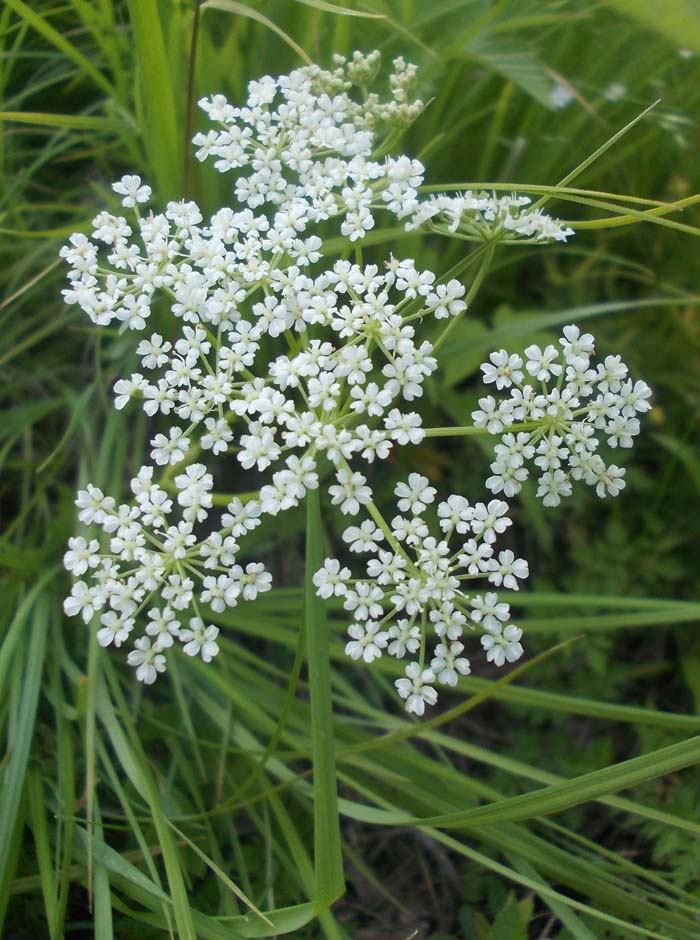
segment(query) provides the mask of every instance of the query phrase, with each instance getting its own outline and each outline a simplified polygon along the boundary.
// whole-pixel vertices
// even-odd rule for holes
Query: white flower
[[[129,665],[136,667],[136,677],[140,681],[150,685],[154,683],[158,674],[165,672],[165,657],[152,646],[150,640],[146,637],[141,637],[135,641],[135,649],[128,654],[127,661]]]
[[[503,533],[512,523],[507,516],[508,504],[501,500],[490,500],[488,504],[478,503],[473,507],[471,518],[471,528],[475,535],[480,536],[485,542],[490,543],[494,542],[499,534]]]
[[[109,611],[101,616],[100,621],[102,625],[101,629],[97,633],[97,639],[99,644],[104,647],[111,645],[118,647],[127,640],[134,627],[134,620],[120,615],[113,611]]]
[[[366,582],[360,582],[355,585],[355,589],[346,589],[344,601],[344,609],[352,612],[356,620],[364,620],[380,618],[384,612],[381,603],[384,596],[383,590],[379,587]]]
[[[377,542],[383,540],[384,536],[372,520],[364,520],[360,526],[351,526],[346,529],[343,534],[343,539],[349,544],[351,551],[359,553],[377,550]]]
[[[502,349],[491,354],[489,363],[482,364],[480,368],[484,374],[483,379],[485,384],[495,383],[496,387],[499,391],[505,388],[509,388],[513,383],[522,383],[523,375],[521,370],[523,363],[522,358],[516,354],[510,355]]]
[[[487,661],[492,662],[500,668],[506,661],[510,663],[517,661],[523,655],[523,648],[520,642],[522,635],[521,629],[512,624],[501,630],[500,626],[483,635],[481,639],[482,646],[486,652]]]
[[[150,636],[155,637],[154,648],[160,651],[173,645],[173,639],[181,637],[180,623],[176,618],[174,612],[167,607],[163,607],[162,611],[158,608],[153,608],[148,611],[149,622],[146,627],[146,631]]]
[[[339,505],[342,513],[354,515],[358,513],[361,505],[365,505],[371,501],[372,491],[366,484],[366,478],[358,472],[352,472],[344,468],[340,468],[335,475],[339,484],[329,487],[329,493],[332,498],[333,505]]]
[[[229,575],[232,581],[232,586],[229,593],[236,597],[240,594],[247,601],[254,601],[259,593],[264,593],[270,590],[272,585],[272,575],[266,571],[262,563],[248,563],[244,569],[237,564],[230,569]]]
[[[561,498],[571,495],[572,489],[570,480],[566,473],[560,469],[552,471],[547,471],[542,474],[539,480],[539,484],[536,495],[543,498],[543,502],[545,506],[556,506],[560,504]]]
[[[200,617],[194,617],[189,619],[189,629],[181,630],[180,637],[184,643],[183,650],[188,656],[193,657],[199,655],[205,663],[209,662],[219,653],[219,647],[216,641],[220,630],[214,625],[205,626]]]
[[[99,562],[99,544],[97,540],[93,539],[88,543],[85,538],[81,537],[69,538],[69,551],[65,553],[63,561],[65,569],[78,577],[85,574],[89,568],[95,568]]]
[[[492,584],[514,590],[519,590],[518,579],[527,579],[529,575],[529,567],[527,561],[523,559],[517,559],[512,551],[506,550],[499,553],[498,557],[490,559],[488,565],[489,574],[488,579]]]
[[[72,617],[80,614],[87,624],[92,618],[99,604],[98,600],[98,596],[84,581],[78,581],[73,585],[70,596],[63,601],[63,608],[66,615]]]
[[[153,310],[171,319],[160,332],[134,342],[142,371],[115,379],[115,407],[121,410],[134,398],[157,424],[151,443],[151,466],[141,468],[131,482],[131,502],[119,505],[91,483],[77,495],[80,522],[102,528],[109,550],[82,536],[72,538],[63,561],[77,580],[63,608],[88,622],[100,611],[99,644],[121,646],[142,618],[148,622],[127,658],[141,681],[151,684],[166,667],[165,653],[174,646],[209,663],[219,652],[217,626],[202,621],[200,604],[216,615],[272,589],[272,577],[260,561],[236,562],[263,515],[278,517],[323,484],[342,515],[366,515],[343,532],[343,542],[361,570],[356,574],[331,557],[311,576],[319,597],[340,598],[350,622],[346,653],[369,664],[383,654],[416,657],[395,685],[409,712],[420,715],[438,699],[432,682],[451,686],[471,668],[463,654],[465,633],[479,629],[488,659],[500,665],[521,655],[521,631],[510,624],[510,606],[487,587],[517,590],[529,566],[496,543],[511,523],[501,498],[473,505],[457,493],[433,507],[437,490],[417,472],[396,485],[397,510],[390,523],[380,516],[365,475],[349,464],[373,464],[425,439],[420,415],[406,406],[421,397],[438,364],[429,324],[465,312],[466,285],[392,256],[385,265],[361,263],[359,244],[375,227],[377,210],[417,227],[481,243],[565,241],[573,232],[518,194],[465,193],[420,197],[425,167],[407,155],[377,157],[394,128],[407,128],[424,106],[410,96],[416,68],[397,57],[389,81],[389,98],[368,89],[379,70],[379,54],[350,58],[336,57],[331,72],[312,66],[250,82],[244,106],[231,105],[221,94],[199,102],[215,128],[196,135],[197,157],[234,174],[234,202],[206,218],[194,202],[181,200],[141,215],[152,190],[133,174],[113,184],[131,218],[98,212],[90,236],[75,234],[61,253],[69,268],[65,302],[81,307],[93,324],[121,332],[145,330]],[[633,382],[618,355],[593,368],[594,337],[570,324],[557,345],[528,346],[524,357],[498,349],[481,368],[490,391],[473,416],[476,428],[500,435],[487,484],[492,493],[516,496],[534,465],[544,503],[552,506],[571,491],[571,480],[582,480],[604,497],[624,488],[624,471],[599,457],[599,438],[614,448],[631,446],[651,393],[643,382]],[[213,475],[203,460],[230,452],[254,480],[229,502],[219,521]],[[335,232],[358,244],[357,262],[337,257],[324,240]]]
[[[420,647],[420,628],[406,619],[399,619],[397,623],[391,626],[388,632],[388,635],[391,641],[388,647],[388,653],[397,658],[403,658],[408,651],[413,654],[417,652]]]
[[[639,414],[649,411],[651,391],[645,382],[628,379],[628,369],[619,356],[609,356],[594,369],[589,365],[595,350],[595,338],[572,324],[564,327],[559,343],[561,352],[551,343],[543,350],[534,344],[526,349],[527,371],[539,385],[527,384],[514,368],[520,359],[502,350],[492,354],[489,362],[482,365],[485,383],[495,383],[498,390],[510,389],[509,398],[499,401],[491,395],[479,400],[480,409],[472,413],[475,426],[500,435],[507,426],[512,428],[495,448],[496,457],[486,483],[492,493],[516,496],[529,474],[528,462],[532,461],[539,471],[537,494],[547,506],[556,506],[572,492],[572,480],[584,480],[600,496],[617,495],[624,485],[620,468],[607,465],[597,452],[602,440],[611,448],[630,448],[640,431]],[[558,377],[556,387],[549,388],[547,384],[552,377]],[[558,358],[562,352],[566,367],[565,373]]]
[[[413,662],[408,665],[405,670],[405,677],[398,679],[394,683],[399,695],[406,700],[406,711],[420,716],[424,714],[426,704],[433,706],[437,701],[437,691],[429,684],[435,681],[435,673],[430,669],[421,670],[419,663]]]
[[[153,444],[152,457],[156,463],[161,466],[167,464],[176,464],[184,459],[190,443],[189,439],[185,435],[181,428],[171,428],[167,437],[163,434],[157,434],[151,442]]]
[[[431,662],[431,669],[434,673],[438,682],[445,685],[456,686],[458,679],[458,674],[467,675],[471,672],[469,660],[460,656],[464,649],[464,645],[458,641],[453,641],[449,645],[442,643],[438,644],[435,649],[435,655]]]
[[[87,489],[79,491],[74,504],[81,510],[78,516],[79,521],[87,525],[94,523],[101,524],[105,518],[106,514],[112,510],[114,506],[114,500],[110,497],[106,497],[100,489],[88,483]]]
[[[398,483],[395,487],[394,492],[399,497],[398,508],[402,511],[417,514],[425,510],[428,505],[434,501],[436,490],[430,486],[427,478],[415,473],[411,473],[406,483]]]
[[[454,493],[438,505],[439,536],[432,536],[427,522],[418,515],[393,517],[390,532],[383,533],[371,518],[347,529],[343,537],[353,551],[373,553],[366,563],[366,577],[355,576],[336,559],[327,559],[313,578],[319,597],[343,596],[343,607],[352,616],[346,653],[359,660],[375,634],[382,636],[379,653],[387,646],[389,655],[399,658],[421,651],[421,661],[425,655],[432,635],[436,640],[430,662],[435,679],[443,684],[454,685],[459,674],[469,674],[469,661],[462,656],[464,631],[478,627],[487,632],[499,632],[510,617],[510,606],[494,592],[477,593],[476,579],[517,591],[521,579],[528,577],[528,564],[507,549],[494,556],[494,544],[510,524],[507,504],[497,499],[471,507],[466,499]],[[426,478],[412,473],[408,483],[395,486],[398,504],[417,512],[419,502],[424,511],[434,499],[435,491]],[[406,679],[396,686],[413,710],[432,703],[432,692],[417,693]],[[390,544],[388,550],[377,543],[378,534]],[[372,648],[367,655],[375,659],[378,653]],[[450,545],[450,540],[457,540],[459,545]]]
[[[350,577],[350,570],[346,567],[341,568],[340,562],[334,559],[326,559],[322,568],[317,571],[313,576],[313,582],[317,589],[317,594],[324,599],[334,596],[341,596],[346,593],[347,587],[346,582]]]
[[[122,203],[124,207],[131,208],[135,207],[137,203],[143,203],[149,201],[151,194],[151,188],[146,185],[142,185],[141,177],[137,175],[124,175],[120,181],[114,183],[112,187],[115,192],[123,196]]]
[[[553,376],[558,376],[562,371],[562,366],[555,362],[558,355],[557,348],[550,344],[543,350],[537,345],[533,344],[525,349],[526,361],[526,368],[529,374],[533,376],[537,381],[546,382]]]
[[[346,655],[355,660],[362,658],[366,663],[370,663],[382,655],[382,650],[386,648],[388,639],[388,633],[379,629],[379,624],[371,620],[363,624],[352,623],[348,629],[349,640],[345,648]]]
[[[421,426],[422,421],[419,415],[414,412],[407,414],[401,414],[398,409],[393,409],[387,416],[385,420],[385,427],[393,440],[397,441],[400,445],[417,444],[421,442],[425,437],[425,433]]]

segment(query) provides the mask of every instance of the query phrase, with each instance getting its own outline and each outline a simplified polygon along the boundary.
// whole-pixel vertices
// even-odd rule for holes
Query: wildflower
[[[80,535],[71,539],[63,563],[77,579],[64,603],[65,614],[99,621],[98,643],[118,647],[134,639],[127,657],[140,682],[154,683],[175,648],[207,663],[217,656],[219,628],[207,620],[271,590],[272,577],[262,562],[240,557],[248,537],[263,521],[297,507],[309,491],[323,486],[341,514],[357,518],[342,533],[350,557],[367,556],[360,578],[338,559],[327,558],[311,578],[320,598],[340,598],[349,620],[346,655],[369,664],[384,655],[410,660],[395,687],[408,712],[420,715],[438,700],[435,686],[452,686],[471,671],[463,640],[468,631],[480,631],[487,659],[500,666],[522,655],[521,630],[510,623],[510,606],[492,590],[515,591],[529,573],[528,563],[497,543],[511,525],[504,497],[516,495],[534,465],[544,504],[555,505],[581,478],[603,496],[624,488],[624,470],[604,463],[597,451],[599,436],[612,448],[629,447],[639,430],[638,415],[649,409],[649,387],[631,380],[618,355],[590,368],[594,339],[571,325],[559,345],[529,346],[524,357],[497,350],[481,368],[490,393],[479,400],[475,425],[501,437],[486,486],[500,497],[473,504],[457,493],[436,504],[436,489],[418,472],[395,485],[396,513],[389,522],[381,515],[361,463],[372,466],[426,437],[417,405],[438,366],[430,326],[465,314],[467,285],[392,255],[384,265],[327,257],[326,232],[339,234],[358,246],[387,214],[410,230],[421,228],[467,240],[540,243],[566,240],[573,231],[530,204],[529,197],[476,192],[420,197],[425,167],[409,155],[378,157],[388,132],[408,127],[424,107],[412,94],[417,70],[401,58],[394,59],[387,97],[368,90],[378,72],[379,54],[335,57],[333,71],[311,66],[250,82],[242,107],[217,94],[199,102],[214,127],[196,136],[197,158],[234,174],[231,202],[207,218],[191,200],[168,202],[161,212],[148,207],[152,192],[139,176],[129,174],[113,185],[128,216],[100,211],[89,235],[75,234],[60,252],[69,269],[65,302],[79,306],[94,324],[137,333],[138,370],[117,378],[113,389],[116,409],[139,407],[158,424],[150,443],[150,462],[132,478],[130,501],[120,503],[91,483],[75,499],[80,523],[103,530],[100,539]],[[233,497],[217,519],[214,475],[206,464],[207,454],[234,459],[254,478],[252,497]],[[172,314],[165,337],[148,326],[155,308]]]
[[[521,370],[522,360],[502,350],[492,354],[489,361],[481,366],[485,383],[494,383],[498,390],[510,390],[510,396],[499,401],[491,395],[479,400],[480,409],[472,413],[475,426],[501,436],[486,484],[490,490],[510,497],[516,495],[529,475],[528,462],[539,469],[537,495],[546,506],[556,506],[571,493],[573,481],[582,480],[595,489],[598,496],[617,495],[624,486],[624,469],[612,464],[608,466],[597,451],[603,439],[611,448],[630,448],[640,430],[639,416],[649,410],[651,391],[646,383],[628,378],[628,369],[619,356],[608,355],[594,370],[591,365],[595,337],[573,325],[566,326],[559,341],[560,350],[551,343],[543,349],[533,344],[525,350],[525,370],[538,385],[528,384]]]
[[[366,577],[357,579],[336,559],[326,559],[313,578],[319,597],[343,596],[345,609],[352,615],[346,652],[351,658],[372,661],[386,652],[397,659],[420,653],[420,660],[409,664],[416,667],[395,685],[409,710],[421,715],[426,705],[435,703],[438,694],[429,683],[455,685],[459,675],[469,674],[470,662],[462,656],[464,631],[480,628],[490,635],[509,621],[510,607],[491,590],[481,594],[475,580],[514,591],[529,574],[528,563],[507,549],[494,555],[494,542],[508,529],[507,504],[499,500],[471,505],[456,493],[433,508],[436,491],[420,474],[411,474],[407,482],[400,482],[394,487],[399,509],[411,513],[410,520],[396,515],[386,535],[369,519],[347,528],[342,537],[354,553],[370,555],[365,565]],[[430,663],[431,679],[421,680],[425,667],[424,650],[432,634],[437,640]],[[430,507],[430,515],[438,521],[439,536],[432,536],[426,514]],[[502,662],[515,660],[516,646],[504,648]]]
[[[430,669],[421,670],[418,663],[412,662],[405,668],[405,677],[396,680],[395,685],[400,696],[406,700],[406,711],[421,717],[424,713],[426,705],[434,705],[437,700],[437,691],[429,684],[435,681],[435,673]]]

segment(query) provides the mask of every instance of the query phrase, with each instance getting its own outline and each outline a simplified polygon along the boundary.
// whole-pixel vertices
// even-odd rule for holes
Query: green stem
[[[323,601],[317,596],[312,577],[323,563],[321,514],[319,490],[315,489],[307,493],[307,519],[305,573],[305,607],[311,724],[313,772],[314,825],[314,849],[316,902],[320,909],[327,907],[345,892],[337,794],[328,625]]]
[[[460,436],[488,434],[487,428],[479,428],[472,426],[458,426],[454,427],[438,427],[425,429],[425,437],[439,437]]]
[[[484,256],[474,279],[465,298],[466,308],[465,312],[469,309],[485,277],[494,255],[495,249],[495,244],[490,244],[484,251]],[[433,351],[437,352],[451,334],[462,317],[463,313],[452,318],[436,341],[433,345]]]
[[[490,433],[486,428],[482,428],[471,426],[454,426],[429,428],[424,429],[426,437],[472,436],[473,435],[489,435]],[[504,433],[509,432],[514,434],[523,431],[531,431],[542,427],[543,421],[531,421],[527,422],[515,423],[504,428]],[[500,437],[500,433],[491,436]]]
[[[195,5],[190,45],[184,127],[183,156],[183,194],[186,199],[190,196],[190,176],[192,164],[191,153],[191,146],[195,90],[195,77],[201,9],[202,0],[195,0]]]

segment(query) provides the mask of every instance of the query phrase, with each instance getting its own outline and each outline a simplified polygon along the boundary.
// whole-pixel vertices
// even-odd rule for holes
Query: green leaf
[[[700,735],[687,740],[617,764],[532,792],[461,812],[432,817],[420,821],[421,824],[454,828],[476,828],[485,824],[527,819],[537,815],[547,815],[619,791],[660,776],[700,763]]]
[[[527,940],[527,932],[521,921],[517,902],[514,895],[511,892],[508,896],[503,906],[499,912],[492,926],[490,940]]]
[[[700,51],[700,0],[606,0],[608,5],[624,15],[634,18],[648,28],[665,37],[678,46]]]
[[[373,13],[360,10],[350,9],[346,8],[334,3],[328,2],[325,0],[297,0],[295,1],[324,12],[339,15],[372,19],[384,19],[386,14],[378,13]]]
[[[534,52],[512,37],[505,38],[486,35],[479,35],[470,41],[465,50],[467,56],[474,59],[513,82],[546,107],[551,108],[550,96],[553,84],[542,63]]]
[[[46,17],[21,0],[6,0],[6,5],[10,8],[28,24],[59,50],[83,72],[87,75],[110,97],[113,93],[113,87],[111,83],[93,64],[89,59],[85,56],[59,31],[51,25]],[[145,6],[148,0],[141,0]]]
[[[445,386],[455,385],[470,375],[489,352],[518,342],[536,331],[556,328],[569,322],[576,323],[587,319],[651,307],[665,307],[680,306],[686,302],[682,299],[659,297],[640,300],[616,301],[586,305],[552,312],[525,311],[509,319],[506,325],[488,330],[478,329],[468,317],[458,325],[442,353]]]
[[[5,121],[33,125],[82,130],[105,130],[118,132],[125,130],[125,122],[100,116],[77,114],[65,114],[41,112],[32,112],[0,111],[0,121]]]
[[[23,797],[25,778],[34,731],[49,620],[49,605],[46,597],[40,595],[31,609],[26,611],[24,620],[15,620],[15,624],[20,623],[26,627],[26,642],[15,650],[15,669],[14,676],[19,692],[19,698],[15,717],[10,726],[7,755],[0,781],[0,883],[6,883],[12,856],[13,834]],[[9,699],[9,692],[3,687],[3,698]]]
[[[175,97],[157,0],[128,0],[137,69],[144,112],[143,118],[144,138],[150,163],[154,170],[162,198],[176,198],[182,191],[183,158],[181,137],[178,133],[178,118],[176,110]]]
[[[279,36],[288,45],[294,50],[305,63],[311,64],[311,59],[302,47],[287,33],[273,21],[251,6],[232,0],[205,0],[201,7],[202,11],[208,8],[213,8],[255,20]]]
[[[328,906],[345,892],[337,794],[329,648],[329,634],[324,603],[317,595],[312,576],[323,564],[322,528],[319,490],[315,489],[307,492],[307,519],[305,573],[305,603],[313,765],[314,809],[314,856],[317,902]]]

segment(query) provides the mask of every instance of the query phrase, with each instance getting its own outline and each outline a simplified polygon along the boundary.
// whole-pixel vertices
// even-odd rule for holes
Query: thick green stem
[[[307,492],[307,530],[306,534],[305,607],[309,688],[310,697],[314,802],[314,856],[317,906],[322,910],[345,892],[338,807],[335,758],[335,745],[332,714],[331,677],[328,628],[325,607],[313,584],[313,575],[323,565],[322,530],[319,490],[315,489]]]

